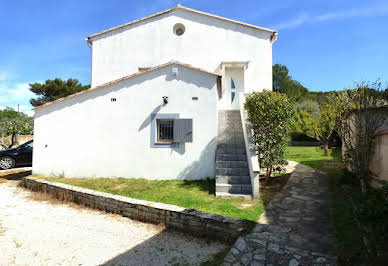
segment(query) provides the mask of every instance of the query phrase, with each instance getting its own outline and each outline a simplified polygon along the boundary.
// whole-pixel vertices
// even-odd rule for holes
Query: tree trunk
[[[324,139],[323,142],[324,156],[328,156],[328,140],[326,139]]]
[[[11,139],[11,145],[7,148],[11,148],[18,143],[19,132],[17,131],[13,133]]]
[[[265,186],[269,184],[269,182],[272,172],[272,168],[267,168],[266,171],[266,176],[264,186],[265,184]]]

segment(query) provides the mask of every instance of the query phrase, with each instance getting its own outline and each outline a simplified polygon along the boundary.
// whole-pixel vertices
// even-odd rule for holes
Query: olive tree
[[[274,171],[282,171],[282,166],[286,164],[285,157],[285,151],[287,144],[290,129],[293,117],[293,105],[285,94],[266,90],[262,92],[255,92],[247,96],[244,106],[248,113],[248,119],[252,126],[254,140],[258,154],[258,158],[260,166],[266,169],[266,184]]]
[[[324,156],[328,156],[328,147],[329,141],[335,132],[340,129],[339,124],[340,118],[347,108],[348,104],[347,97],[345,97],[345,92],[331,92],[327,97],[326,101],[321,103],[313,108],[310,108],[309,105],[298,105],[294,125],[295,130],[302,132],[308,136],[316,139],[322,144],[324,151]]]
[[[0,145],[4,148],[10,148],[18,143],[18,135],[20,134],[24,135],[33,134],[33,118],[27,116],[26,114],[18,112],[10,108],[0,111]],[[3,138],[11,135],[11,143],[6,143]]]

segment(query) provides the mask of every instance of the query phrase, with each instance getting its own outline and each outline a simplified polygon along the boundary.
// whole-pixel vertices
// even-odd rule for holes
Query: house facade
[[[225,183],[224,193],[251,194],[251,167],[246,147],[247,138],[240,110],[243,103],[243,94],[272,88],[272,44],[277,40],[275,31],[191,9],[179,5],[170,9],[87,37],[86,41],[92,52],[91,89],[45,104],[35,109],[33,173],[50,176],[57,175],[68,177],[117,177],[159,179],[199,179],[221,177],[218,183]]]

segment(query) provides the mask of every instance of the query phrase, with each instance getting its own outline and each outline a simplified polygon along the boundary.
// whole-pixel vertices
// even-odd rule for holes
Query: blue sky
[[[77,78],[84,84],[90,84],[90,51],[84,40],[86,36],[169,8],[179,3],[188,7],[253,24],[278,30],[279,34],[278,40],[273,47],[273,62],[283,64],[288,67],[293,78],[299,81],[310,90],[323,91],[352,87],[355,81],[381,79],[388,82],[388,1],[363,1],[359,0],[347,1],[310,1],[293,1],[289,0],[275,1],[261,1],[257,0],[235,1],[184,0],[180,1],[162,0],[124,1],[115,0],[105,1],[94,0],[44,1],[22,1],[2,0],[0,12],[0,106],[15,106],[19,103],[21,110],[28,112],[31,108],[28,101],[34,95],[27,89],[30,82],[43,82],[47,79],[60,78]]]

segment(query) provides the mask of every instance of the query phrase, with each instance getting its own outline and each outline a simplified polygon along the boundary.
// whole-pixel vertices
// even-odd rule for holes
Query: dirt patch
[[[276,194],[276,193],[280,192],[289,179],[291,174],[287,173],[288,174],[284,174],[276,176],[270,178],[267,184],[265,184],[265,178],[260,178],[260,197],[263,202],[265,205],[269,203]]]
[[[4,183],[8,182],[8,180],[3,178],[0,178],[0,183]]]

